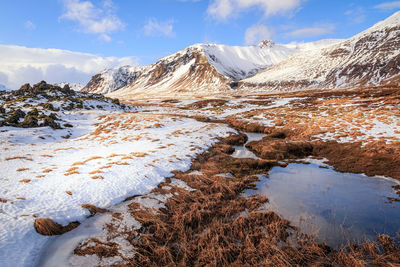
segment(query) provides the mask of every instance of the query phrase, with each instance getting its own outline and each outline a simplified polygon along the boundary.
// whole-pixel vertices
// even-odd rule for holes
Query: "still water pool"
[[[269,177],[261,176],[261,181],[257,183],[257,190],[246,190],[245,195],[260,194],[268,196],[269,202],[265,204],[265,208],[275,211],[300,228],[301,232],[316,236],[318,241],[324,241],[329,245],[337,248],[350,242],[361,242],[365,240],[375,240],[378,234],[387,234],[395,239],[400,231],[400,202],[389,203],[388,197],[398,198],[392,186],[399,184],[396,180],[377,177],[369,177],[359,174],[342,173],[329,169],[322,168],[318,163],[304,164],[291,163],[286,168],[280,167],[275,167],[269,172]]]

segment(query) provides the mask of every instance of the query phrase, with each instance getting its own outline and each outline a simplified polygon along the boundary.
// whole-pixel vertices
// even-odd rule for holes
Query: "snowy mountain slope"
[[[205,95],[229,91],[231,83],[253,75],[266,68],[276,64],[297,52],[329,45],[338,42],[338,40],[324,40],[319,42],[309,43],[294,43],[285,45],[275,44],[270,41],[264,41],[257,45],[244,47],[212,44],[196,44],[164,58],[152,65],[141,67],[124,67],[116,69],[106,70],[99,74],[95,75],[83,90],[84,92],[101,93],[116,97],[129,98],[134,96],[155,94],[164,95],[174,94]]]
[[[286,90],[316,88],[341,88],[357,86],[378,85],[383,85],[400,81],[400,12],[397,12],[386,20],[378,23],[365,31],[351,38],[328,47],[316,49],[298,53],[274,66],[261,72],[254,76],[243,80],[240,86],[243,89],[274,90]]]
[[[219,73],[209,64],[207,59],[202,51],[200,47],[192,46],[160,60],[156,63],[147,67],[136,79],[126,86],[108,95],[111,97],[125,98],[153,96],[191,95],[201,95],[230,90],[229,84],[231,80]]]
[[[1,84],[0,85],[0,91],[10,91],[10,89],[9,89],[5,86]]]
[[[112,69],[106,69],[92,77],[92,78],[86,86],[81,89],[83,93],[84,92],[103,94],[111,93],[111,92],[119,89],[127,85],[138,77],[147,67],[125,66],[121,67]]]
[[[251,76],[263,69],[273,66],[294,54],[299,52],[326,46],[339,42],[341,40],[330,39],[332,40],[323,40],[318,42],[283,44],[275,44],[274,42],[266,40],[257,45],[251,46],[232,46],[212,44],[205,44],[199,45],[203,50],[208,60],[212,66],[216,68],[218,72],[228,77],[234,81],[237,81]]]
[[[69,83],[64,82],[60,83],[57,83],[53,85],[58,86],[62,88],[66,85],[67,85],[74,91],[80,91],[84,86],[82,84],[78,83]]]

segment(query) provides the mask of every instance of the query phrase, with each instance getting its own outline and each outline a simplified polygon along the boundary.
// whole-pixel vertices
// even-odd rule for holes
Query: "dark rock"
[[[22,111],[22,110],[18,109],[11,112],[6,120],[7,123],[12,124],[18,124],[20,118],[24,118],[26,114]]]
[[[49,116],[45,116],[43,120],[43,124],[42,122],[41,126],[48,126],[52,128],[53,129],[61,129],[60,123],[59,125],[58,123],[54,121],[54,119]]]
[[[26,115],[23,122],[20,123],[20,126],[24,128],[29,128],[38,127],[38,121],[36,117],[31,115]]]

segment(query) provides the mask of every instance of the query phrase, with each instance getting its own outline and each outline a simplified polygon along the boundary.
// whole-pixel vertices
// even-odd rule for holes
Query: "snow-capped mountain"
[[[58,86],[62,88],[66,85],[67,85],[74,91],[79,91],[85,86],[79,83],[67,83],[63,82],[61,83],[57,83],[53,85]]]
[[[127,66],[119,68],[106,70],[94,76],[82,91],[87,92],[109,94],[114,97],[129,98],[141,95],[157,95],[161,96],[173,94],[204,95],[229,91],[236,82],[253,75],[260,71],[276,64],[298,52],[328,46],[341,40],[324,40],[319,42],[307,43],[276,44],[271,41],[264,41],[257,45],[243,47],[212,44],[197,44],[184,49],[172,55],[161,59],[152,65],[140,67],[131,67]]]
[[[88,84],[81,90],[84,92],[88,92],[92,93],[105,94],[110,93],[123,87],[128,85],[138,77],[146,67],[126,66],[121,67],[112,69],[106,69],[92,77]]]
[[[343,88],[359,86],[378,85],[392,84],[400,82],[400,10],[384,21],[378,23],[365,31],[339,43],[326,47],[298,53],[274,66],[262,71],[256,75],[241,81],[240,87],[244,89],[251,90],[257,89],[261,91],[272,90],[292,90],[316,88]]]
[[[101,93],[120,98],[186,96],[206,96],[238,92],[243,92],[280,90],[284,91],[317,88],[340,88],[375,85],[396,84],[400,81],[400,11],[385,20],[378,23],[369,29],[351,38],[344,40],[324,40],[308,43],[275,44],[271,41],[264,41],[257,45],[243,47],[212,44],[197,44],[184,49],[170,56],[163,58],[151,65],[140,67],[131,67],[127,66],[115,69],[106,70],[96,75],[92,79],[82,90],[86,92]]]
[[[12,91],[5,86],[6,85],[1,84],[0,85],[0,91]]]

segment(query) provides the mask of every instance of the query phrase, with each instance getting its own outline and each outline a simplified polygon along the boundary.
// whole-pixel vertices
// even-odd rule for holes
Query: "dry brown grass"
[[[97,207],[91,204],[82,204],[81,207],[86,209],[90,212],[90,216],[94,216],[97,213],[104,213],[108,211],[108,210],[100,208]]]
[[[0,202],[3,203],[7,203],[7,200],[6,199],[0,198]]]
[[[19,181],[23,183],[28,183],[32,181],[29,179],[23,179]]]
[[[39,219],[35,219],[34,226],[35,229],[39,234],[47,236],[61,235],[62,234],[72,230],[79,226],[80,222],[72,222],[66,226],[63,226],[59,224],[48,218],[37,218]]]
[[[63,151],[74,149],[73,147],[67,147],[65,148],[59,148],[54,150],[54,152]]]
[[[231,146],[226,144],[217,144],[207,153],[200,155],[193,161],[192,169],[186,173],[175,172],[175,178],[183,181],[196,190],[190,192],[172,185],[169,178],[153,190],[151,194],[172,194],[165,204],[165,208],[156,210],[144,208],[138,203],[133,201],[129,205],[130,214],[141,223],[141,228],[137,231],[128,232],[126,241],[135,247],[135,256],[130,259],[123,257],[125,266],[296,266],[363,266],[367,265],[396,266],[400,263],[400,248],[385,236],[381,236],[376,244],[368,243],[358,247],[350,246],[336,251],[323,244],[318,244],[303,236],[297,240],[288,239],[293,230],[288,221],[284,220],[274,213],[258,211],[258,207],[268,200],[264,197],[256,195],[246,199],[240,195],[243,190],[254,187],[258,178],[252,175],[265,172],[278,163],[273,161],[231,158],[229,155],[233,150]],[[78,255],[96,255],[102,258],[121,256],[118,244],[93,238],[83,243],[73,252]],[[233,173],[234,178],[229,179],[215,175],[222,172]],[[242,137],[229,140],[232,145],[244,142]],[[192,170],[199,170],[203,175],[188,175]],[[117,225],[108,229],[114,234],[118,229]]]
[[[74,194],[70,191],[66,191],[67,194],[72,196]]]
[[[90,174],[101,174],[104,172],[102,171],[98,169],[99,170],[95,170],[88,173]]]
[[[104,177],[99,175],[95,175],[91,176],[91,178],[96,180],[97,179],[104,179]]]
[[[147,153],[143,152],[134,152],[130,154],[134,157],[140,157],[138,158],[143,157],[144,157],[148,155]],[[155,152],[154,150],[153,153]]]
[[[42,173],[48,173],[54,171],[51,169],[46,169],[42,171],[44,172]]]
[[[78,167],[72,167],[66,171],[67,172],[63,174],[66,176],[69,176],[75,174],[79,174]]]
[[[30,169],[28,168],[19,168],[15,171],[22,172]]]
[[[46,175],[37,175],[36,178],[42,178],[46,177]]]
[[[19,159],[23,160],[34,161],[32,160],[34,159],[23,156],[17,156],[13,157],[8,157],[4,159],[7,161]]]
[[[43,154],[42,153],[41,157],[49,157],[49,158],[53,157],[53,155]]]
[[[83,165],[90,161],[98,159],[102,159],[104,157],[98,156],[93,156],[83,161],[74,162],[72,165],[72,166]]]

